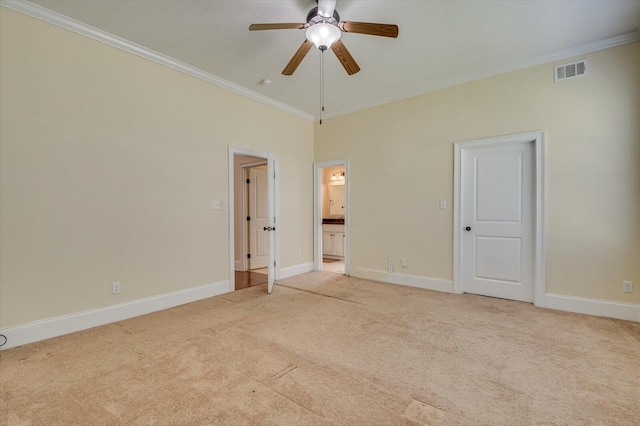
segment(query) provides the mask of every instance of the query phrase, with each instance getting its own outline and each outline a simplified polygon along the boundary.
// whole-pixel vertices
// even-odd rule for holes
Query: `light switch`
[[[221,208],[220,203],[220,201],[212,201],[211,206],[212,209],[215,210],[219,210]]]
[[[446,200],[441,200],[439,203],[440,210],[441,209],[446,209]]]

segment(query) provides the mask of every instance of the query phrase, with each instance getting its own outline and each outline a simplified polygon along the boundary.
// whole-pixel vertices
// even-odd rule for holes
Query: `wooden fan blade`
[[[267,30],[290,29],[303,29],[308,25],[304,23],[303,24],[297,23],[265,23],[263,24],[251,24],[249,28],[250,31]]]
[[[282,72],[283,75],[292,75],[295,71],[310,49],[314,45],[309,41],[305,40],[293,56],[289,63],[287,65]]]
[[[360,68],[344,44],[340,40],[336,40],[331,46],[331,48],[349,75],[352,75],[360,71]]]
[[[368,23],[366,22],[348,22],[342,22],[338,25],[343,31],[347,32],[363,34],[396,38],[398,37],[398,26],[394,24]]]

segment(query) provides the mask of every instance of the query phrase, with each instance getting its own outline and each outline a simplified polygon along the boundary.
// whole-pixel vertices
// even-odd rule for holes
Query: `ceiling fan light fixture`
[[[331,47],[334,42],[340,39],[341,31],[337,26],[327,23],[322,22],[309,27],[306,32],[306,38],[316,46],[319,50],[325,50]]]

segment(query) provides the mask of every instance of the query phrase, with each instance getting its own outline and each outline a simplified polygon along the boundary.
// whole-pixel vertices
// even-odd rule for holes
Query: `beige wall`
[[[0,12],[0,329],[228,279],[228,144],[273,153],[280,157],[281,223],[281,262],[283,267],[312,261],[312,162],[349,157],[351,176],[351,265],[384,270],[387,256],[409,259],[407,274],[452,279],[452,240],[453,142],[540,129],[547,134],[547,292],[640,303],[640,42],[586,55],[590,73],[585,77],[554,85],[551,64],[513,72],[325,121],[319,126],[141,58],[2,7]],[[621,294],[622,279],[634,280],[635,293]],[[122,294],[111,296],[111,282],[122,282]],[[221,211],[210,210],[211,200],[221,200]],[[437,208],[441,198],[450,202],[447,211]]]
[[[385,270],[387,256],[408,258],[409,266],[402,273],[452,280],[453,174],[453,143],[460,141],[537,130],[546,131],[547,203],[547,292],[635,303],[640,302],[640,42],[585,55],[589,68],[587,76],[554,84],[552,64],[532,67],[324,121],[314,127],[315,162],[348,157],[350,162],[351,240],[351,266]],[[622,280],[634,280],[635,293],[622,293]],[[438,201],[448,200],[448,209],[439,210]]]
[[[0,8],[0,328],[7,328],[37,320],[97,308],[228,279],[228,144],[278,155],[280,160],[281,218],[281,263],[283,267],[312,261],[312,195],[313,129],[311,123],[163,66],[5,8]],[[111,295],[111,282],[121,281],[122,294]],[[211,200],[221,200],[222,210],[215,211],[210,208]],[[298,249],[302,250],[302,260],[296,257]]]

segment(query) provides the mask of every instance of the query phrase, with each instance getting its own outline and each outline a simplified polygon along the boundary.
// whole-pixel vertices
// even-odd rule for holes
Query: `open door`
[[[268,232],[269,255],[268,278],[268,293],[270,294],[273,289],[274,282],[276,278],[276,204],[276,168],[277,164],[275,159],[269,157],[267,174],[269,190],[268,189],[269,223],[266,228]]]
[[[267,228],[269,224],[269,210],[268,195],[269,191],[268,172],[268,166],[262,166],[249,168],[249,184],[248,219],[249,236],[248,240],[249,246],[249,268],[250,270],[268,267],[269,263],[270,243]]]
[[[265,153],[229,146],[229,257],[230,261],[229,274],[229,291],[236,291],[236,269],[242,278],[242,272],[247,270],[246,264],[238,260],[245,258],[248,252],[242,248],[240,242],[249,240],[240,230],[244,229],[250,233],[255,231],[256,237],[253,242],[257,245],[256,260],[262,256],[263,266],[251,261],[251,269],[267,267],[268,294],[272,292],[274,283],[278,276],[279,258],[278,230],[276,226],[279,198],[278,194],[277,175],[278,159],[269,153]],[[261,164],[266,164],[267,170],[251,176],[249,184],[253,179],[260,186],[267,189],[266,196],[260,196],[257,192],[249,194],[252,190],[246,183],[247,173],[237,171],[252,168]],[[237,188],[246,187],[246,198],[251,197],[258,210],[250,216],[248,211],[243,211],[242,194]],[[245,220],[246,216],[263,220],[259,229],[247,226]],[[239,281],[241,289],[247,281]],[[250,260],[254,257],[252,251]]]

